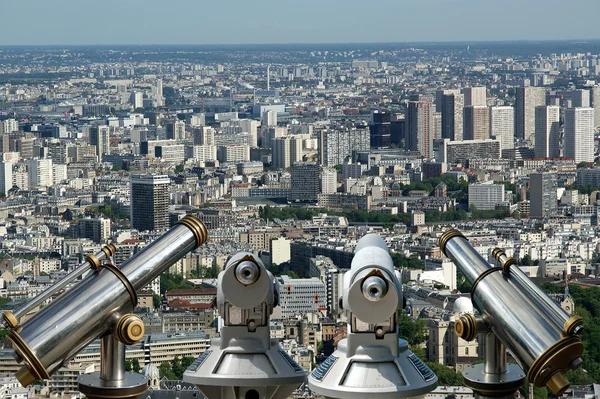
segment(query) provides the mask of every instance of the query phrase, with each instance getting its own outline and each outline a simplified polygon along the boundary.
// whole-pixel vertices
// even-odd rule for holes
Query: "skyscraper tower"
[[[170,201],[168,188],[170,183],[170,178],[166,175],[132,175],[131,178],[130,214],[131,218],[131,227],[140,231],[166,230],[169,226],[169,205]]]
[[[418,151],[424,158],[430,158],[432,154],[432,116],[431,103],[427,102],[418,102],[410,101],[408,105],[406,116],[407,148],[412,151]]]
[[[559,139],[560,133],[560,106],[538,106],[535,111],[535,158],[556,158],[560,157]]]
[[[442,115],[442,138],[448,138],[454,141],[458,141],[463,139],[463,118],[464,96],[458,92],[459,93],[442,94],[440,102],[441,104],[440,111]]]
[[[488,139],[490,135],[489,128],[489,111],[487,106],[464,106],[463,131],[463,139],[468,140],[479,140]]]
[[[90,145],[96,146],[96,154],[98,158],[98,162],[102,162],[102,154],[110,154],[110,136],[109,134],[110,130],[109,126],[101,125],[95,125],[90,127],[89,132],[89,141]]]
[[[372,123],[370,126],[370,143],[371,147],[389,147],[391,143],[391,120],[389,112],[374,110],[372,113]]]
[[[572,108],[565,110],[564,158],[574,159],[576,163],[585,162],[594,162],[594,108]]]
[[[501,150],[514,148],[514,138],[515,134],[514,117],[514,108],[509,106],[490,107],[490,137],[501,138]]]
[[[270,91],[270,64],[268,64],[267,67],[267,91]]]
[[[557,181],[555,173],[532,173],[530,176],[530,217],[535,218],[541,218],[550,216],[554,216],[557,212],[557,193],[556,195]]]
[[[535,108],[538,106],[542,106],[546,105],[546,92],[544,87],[521,87],[516,89],[515,122],[515,134],[517,138],[526,140],[534,144],[535,136]]]
[[[464,88],[464,102],[465,106],[487,106],[487,87],[473,87],[469,88]]]

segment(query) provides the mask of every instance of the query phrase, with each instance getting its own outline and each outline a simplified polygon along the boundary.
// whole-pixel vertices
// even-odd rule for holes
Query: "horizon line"
[[[600,43],[600,38],[589,38],[587,39],[509,39],[487,40],[467,40],[411,41],[377,41],[355,42],[308,42],[262,43],[186,43],[115,43],[59,44],[0,44],[0,47],[64,47],[87,46],[209,46],[213,47],[224,46],[280,46],[327,45],[403,45],[418,44],[422,45],[447,44],[465,44],[469,45],[478,44],[511,43],[564,43],[581,44]]]

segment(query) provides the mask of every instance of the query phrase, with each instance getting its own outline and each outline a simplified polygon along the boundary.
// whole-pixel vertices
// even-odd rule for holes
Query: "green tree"
[[[407,341],[409,345],[418,345],[424,342],[426,337],[426,326],[424,320],[417,320],[413,321],[407,314],[401,312],[399,317],[398,326],[399,336]]]
[[[140,366],[139,360],[137,358],[133,358],[131,362],[131,371],[135,373],[139,373],[141,369]]]
[[[175,166],[175,173],[182,173],[184,170],[184,165],[182,164]]]
[[[166,378],[169,380],[177,380],[177,376],[174,373],[172,369],[171,363],[167,362],[164,362],[160,364],[159,368],[159,372],[160,378]]]
[[[153,304],[154,308],[160,308],[162,303],[162,299],[160,295],[156,294],[153,294]]]
[[[464,385],[464,381],[463,376],[454,369],[438,363],[436,362],[425,362],[428,367],[438,376],[439,385],[458,386]]]
[[[186,289],[194,288],[194,284],[186,280],[183,276],[178,274],[165,273],[161,275],[160,284],[160,291],[161,295],[164,295],[166,291],[177,289]]]

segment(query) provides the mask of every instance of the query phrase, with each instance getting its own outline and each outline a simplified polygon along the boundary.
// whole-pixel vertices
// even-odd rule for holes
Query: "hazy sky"
[[[329,0],[214,0],[210,1],[198,0],[0,0],[0,45],[45,44],[199,44],[248,43],[315,43],[435,41],[539,40],[600,38],[598,19],[600,12],[600,0],[372,0],[368,1],[352,0],[339,1]]]

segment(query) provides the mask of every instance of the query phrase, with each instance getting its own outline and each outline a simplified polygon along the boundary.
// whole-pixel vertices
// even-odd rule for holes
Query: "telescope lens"
[[[254,283],[258,280],[259,274],[259,268],[254,262],[248,261],[242,261],[236,268],[235,275],[237,280],[241,283],[245,285],[250,285]]]
[[[371,301],[378,301],[383,298],[384,298],[387,293],[387,285],[385,281],[380,277],[372,276],[365,279],[362,286],[363,296],[364,294],[365,298]]]

